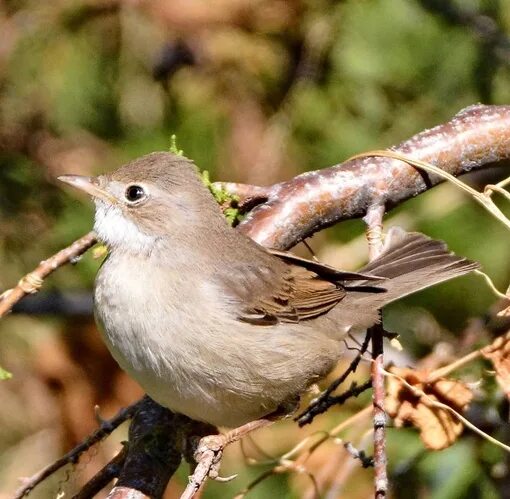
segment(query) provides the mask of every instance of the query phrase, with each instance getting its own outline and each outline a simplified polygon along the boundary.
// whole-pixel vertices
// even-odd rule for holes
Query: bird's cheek
[[[112,248],[118,248],[128,252],[139,252],[143,253],[150,250],[155,241],[155,238],[141,231],[135,223],[127,216],[122,211],[119,207],[109,206],[103,203],[96,205],[96,213],[94,229],[98,235],[99,239]]]

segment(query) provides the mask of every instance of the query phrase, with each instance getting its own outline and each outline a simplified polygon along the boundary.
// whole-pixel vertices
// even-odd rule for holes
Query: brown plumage
[[[91,194],[96,202],[95,230],[111,250],[96,279],[95,296],[96,315],[107,345],[118,363],[138,381],[152,398],[172,410],[215,425],[235,426],[268,414],[298,395],[308,386],[332,370],[342,353],[342,340],[349,331],[366,328],[378,321],[378,309],[390,302],[431,285],[471,271],[477,264],[451,254],[442,242],[434,241],[420,234],[394,229],[389,231],[382,255],[362,269],[360,273],[346,272],[284,252],[267,250],[227,225],[218,206],[200,179],[192,161],[167,153],[153,153],[129,164],[110,174],[94,178],[66,176],[63,180]]]

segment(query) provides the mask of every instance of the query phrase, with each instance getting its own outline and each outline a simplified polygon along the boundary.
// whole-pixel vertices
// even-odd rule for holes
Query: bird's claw
[[[209,466],[208,477],[214,480],[223,482],[232,480],[236,475],[229,477],[221,477],[219,474],[219,470],[224,449],[227,444],[226,440],[223,435],[211,435],[201,438],[194,453],[194,458],[197,463],[205,462]]]

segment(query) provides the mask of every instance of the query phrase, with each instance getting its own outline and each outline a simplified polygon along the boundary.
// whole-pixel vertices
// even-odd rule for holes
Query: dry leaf
[[[457,412],[464,411],[472,398],[472,392],[465,384],[459,381],[442,378],[427,383],[429,372],[403,368],[392,367],[388,370],[403,379],[416,389],[412,391],[397,378],[389,377],[388,382],[386,402],[386,409],[388,413],[394,420],[396,426],[412,425],[420,429],[420,436],[426,447],[433,450],[441,450],[453,444],[462,432],[463,424],[448,410],[436,406],[433,402],[440,402],[449,406]]]
[[[505,335],[498,337],[493,343],[481,349],[482,356],[491,361],[496,372],[496,379],[508,398],[510,399],[510,332]]]

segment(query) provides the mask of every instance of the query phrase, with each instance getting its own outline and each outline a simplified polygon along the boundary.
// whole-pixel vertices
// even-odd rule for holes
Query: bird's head
[[[193,162],[184,157],[165,152],[156,152],[140,158],[125,165],[111,173],[94,177],[75,175],[62,175],[58,179],[93,196],[96,208],[94,228],[100,239],[112,248],[118,248],[132,252],[149,252],[158,241],[172,238],[177,231],[182,234],[186,232],[186,227],[194,227],[209,224],[220,215],[219,207],[203,183]]]

